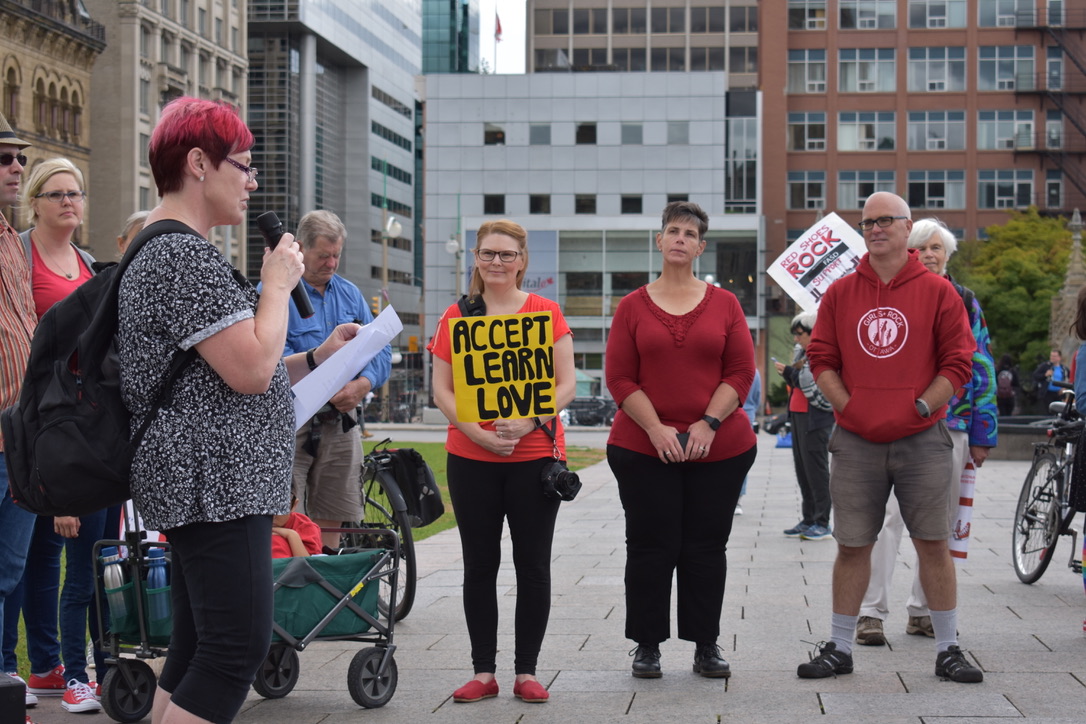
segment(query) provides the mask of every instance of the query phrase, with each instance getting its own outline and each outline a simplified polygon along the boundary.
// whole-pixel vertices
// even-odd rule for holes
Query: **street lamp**
[[[455,281],[456,298],[458,301],[462,294],[462,286],[461,259],[463,251],[457,234],[453,233],[450,237],[445,246],[446,252],[455,256],[455,273],[454,271]]]
[[[382,285],[381,296],[382,300],[380,306],[382,310],[388,305],[389,298],[388,291],[388,240],[390,236],[397,237],[402,233],[402,226],[395,216],[387,216],[384,222],[382,237]],[[382,404],[383,420],[390,421],[390,403],[389,399],[390,387],[387,378],[382,388]],[[382,213],[387,215],[387,200],[384,208]]]

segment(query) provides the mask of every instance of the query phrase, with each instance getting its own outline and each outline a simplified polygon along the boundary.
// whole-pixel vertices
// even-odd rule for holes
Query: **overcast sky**
[[[522,0],[480,0],[480,53],[492,72],[503,74],[521,74],[525,72],[525,17],[526,3]],[[494,37],[495,15],[500,18],[502,29],[502,41],[497,43],[497,58],[495,63],[495,42]]]

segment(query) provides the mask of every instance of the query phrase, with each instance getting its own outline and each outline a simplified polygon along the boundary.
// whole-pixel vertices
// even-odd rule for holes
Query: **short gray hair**
[[[947,252],[947,260],[957,251],[958,242],[956,238],[943,221],[936,218],[926,218],[914,222],[907,244],[909,248],[916,248],[930,240],[932,236],[938,234]]]
[[[300,221],[296,233],[296,238],[300,246],[305,249],[309,249],[314,246],[318,238],[325,238],[333,242],[346,241],[346,227],[335,213],[325,210],[315,210],[304,215]]]
[[[816,311],[805,311],[796,315],[793,319],[790,326],[790,330],[794,330],[795,328],[799,327],[808,333],[812,331],[816,321],[817,315]]]

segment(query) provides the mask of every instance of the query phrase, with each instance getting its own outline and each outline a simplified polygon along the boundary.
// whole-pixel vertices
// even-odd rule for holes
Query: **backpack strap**
[[[486,311],[485,302],[481,295],[469,297],[468,295],[462,295],[458,302],[458,307],[463,317],[486,316]]]

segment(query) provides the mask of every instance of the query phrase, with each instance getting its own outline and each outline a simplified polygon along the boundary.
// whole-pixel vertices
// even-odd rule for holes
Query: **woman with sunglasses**
[[[93,546],[97,540],[116,537],[119,506],[80,517],[37,516],[22,582],[5,603],[5,657],[13,657],[20,608],[24,617],[31,676],[27,683],[29,693],[36,695],[63,695],[62,707],[69,712],[93,712],[101,709],[87,673],[86,634],[89,624],[92,639],[98,639],[97,616],[88,616],[94,592]],[[79,168],[66,158],[53,158],[37,164],[29,174],[22,200],[33,227],[19,234],[31,269],[31,283],[37,318],[41,318],[47,310],[93,276],[93,258],[72,242],[83,221],[85,209],[84,177]],[[98,681],[107,673],[103,652],[94,650]],[[60,555],[66,549],[67,562],[63,590],[60,586]],[[112,530],[107,533],[107,521],[113,520]]]
[[[467,703],[495,697],[500,689],[495,678],[498,622],[497,577],[500,563],[503,521],[508,519],[516,573],[515,672],[514,696],[530,703],[546,702],[550,694],[536,678],[537,660],[549,618],[551,546],[559,502],[543,496],[541,477],[544,466],[553,461],[555,448],[564,460],[564,431],[556,415],[542,418],[498,420],[490,424],[458,421],[448,320],[463,316],[459,303],[452,305],[444,312],[428,350],[433,354],[433,387],[435,403],[450,421],[446,446],[448,452],[447,479],[461,539],[464,564],[463,600],[475,677],[453,693],[454,702]],[[555,388],[554,411],[562,410],[574,398],[575,386],[572,335],[557,303],[520,289],[528,265],[526,229],[509,220],[486,222],[478,229],[474,253],[476,260],[469,287],[469,298],[483,300],[486,316],[551,311]],[[554,440],[543,427],[553,431]]]
[[[289,385],[324,361],[355,334],[359,325],[341,325],[319,347],[281,359],[286,339],[289,296],[303,272],[302,255],[292,235],[285,234],[274,248],[265,250],[260,276],[264,291],[259,295],[207,238],[214,226],[242,224],[257,182],[250,154],[255,139],[232,105],[182,96],[165,106],[151,137],[148,158],[162,202],[149,214],[145,231],[152,233],[120,281],[117,340],[123,396],[135,431],[146,421],[176,352],[195,348],[197,354],[174,383],[171,402],[153,416],[131,466],[131,492],[148,528],[164,531],[172,549],[170,578],[173,625],[169,648],[152,707],[152,722],[230,722],[237,714],[269,646],[272,621],[271,517],[289,511],[295,418]]]

